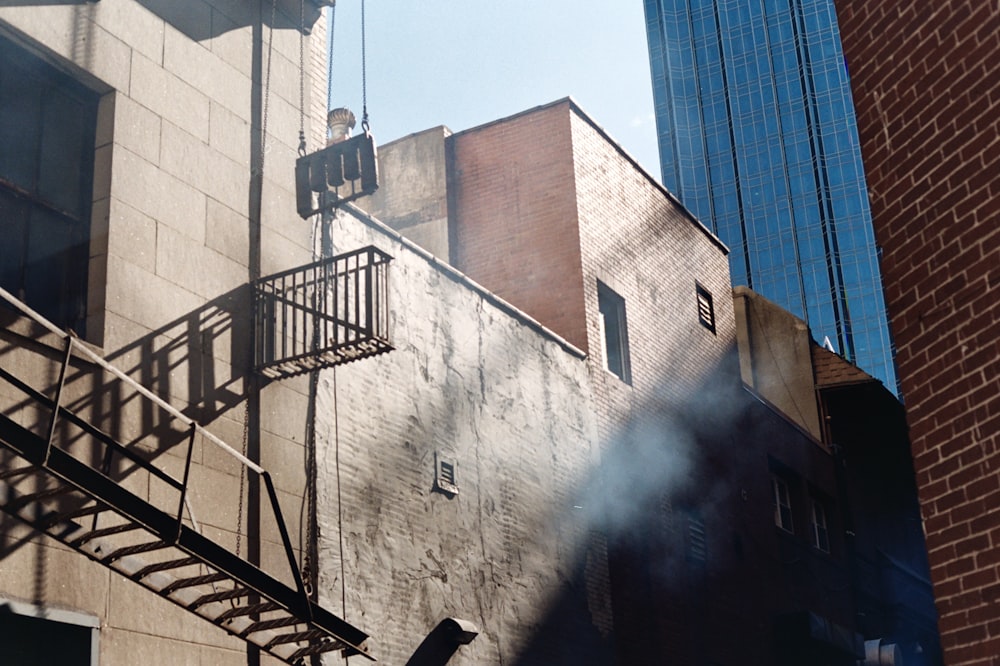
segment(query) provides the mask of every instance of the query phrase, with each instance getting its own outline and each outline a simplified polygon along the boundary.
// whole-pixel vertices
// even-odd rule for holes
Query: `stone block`
[[[130,85],[127,89],[131,98],[140,104],[204,141],[208,141],[209,117],[209,96],[183,80],[174,73],[166,70],[156,63],[137,53],[133,58]]]
[[[152,164],[159,164],[161,136],[161,116],[157,114],[125,95],[118,95],[115,103],[114,124],[114,141]]]
[[[206,208],[205,195],[189,185],[159,169],[147,161],[125,149],[119,148],[116,152],[113,167],[112,196],[120,199],[150,217],[202,243],[205,238],[205,220]]]
[[[249,222],[246,216],[224,205],[209,197],[207,201],[206,242],[207,247],[244,266],[248,266],[249,258]]]
[[[203,301],[196,294],[180,287],[170,281],[144,270],[132,263],[121,258],[113,258],[108,265],[107,310],[143,326],[154,330],[170,322],[184,318],[201,306]]]
[[[156,274],[168,281],[207,299],[219,296],[245,284],[247,275],[245,267],[190,238],[167,227],[161,227],[157,236],[156,253]]]
[[[162,58],[164,38],[164,21],[143,7],[141,3],[122,0],[114,0],[93,5],[91,20],[138,52],[155,62],[159,63]]]
[[[211,12],[212,36],[207,44],[214,54],[248,77],[252,75],[252,29],[246,24],[239,24],[218,10]]]
[[[245,167],[212,149],[209,144],[168,122],[163,124],[163,140],[160,163],[161,169],[193,187],[216,199],[230,208],[245,214],[248,208],[249,175]]]
[[[249,77],[220,58],[205,46],[192,40],[168,24],[165,35],[163,54],[163,65],[165,70],[173,74],[246,121],[250,120],[251,81]]]
[[[251,139],[249,122],[228,110],[221,104],[213,100],[210,105],[210,135],[209,146],[246,168],[249,169]]]
[[[154,272],[155,266],[157,239],[155,220],[120,200],[114,198],[110,203],[107,244],[107,253],[113,256],[123,258],[145,271]]]

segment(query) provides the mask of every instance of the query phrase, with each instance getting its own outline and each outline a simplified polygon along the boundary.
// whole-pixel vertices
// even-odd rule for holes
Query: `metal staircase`
[[[270,474],[208,432],[0,289],[0,295],[48,330],[63,337],[67,345],[52,398],[0,366],[0,388],[23,397],[21,404],[30,406],[0,416],[0,509],[39,531],[284,662],[293,665],[304,664],[309,656],[332,652],[374,659],[366,647],[367,635],[310,600],[301,577]],[[203,535],[190,510],[189,488],[195,442],[215,446],[262,480],[289,567],[283,582]],[[146,451],[127,446],[65,406],[63,392],[72,359],[81,357],[111,374],[186,428],[183,474],[178,479],[154,463]],[[171,491],[176,512],[131,491],[129,482],[141,475]],[[127,474],[117,471],[127,466]]]

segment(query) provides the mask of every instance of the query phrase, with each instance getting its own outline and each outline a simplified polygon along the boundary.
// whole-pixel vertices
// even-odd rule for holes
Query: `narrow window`
[[[601,282],[598,282],[598,294],[601,334],[603,346],[605,368],[626,383],[631,383],[629,353],[625,306],[624,299]]]
[[[811,521],[813,544],[819,550],[829,553],[830,549],[827,515],[826,509],[823,503],[814,497],[811,501],[812,508]]]
[[[698,283],[696,283],[696,293],[698,317],[700,323],[706,328],[714,334],[716,331],[715,325],[714,310],[712,294]]]
[[[794,532],[793,526],[791,502],[788,485],[785,480],[776,476],[772,476],[774,515],[775,524],[782,529],[790,533]]]
[[[0,285],[57,324],[83,335],[86,304],[95,139],[99,95],[50,65],[8,41],[0,37],[0,232],[4,240],[0,247]]]

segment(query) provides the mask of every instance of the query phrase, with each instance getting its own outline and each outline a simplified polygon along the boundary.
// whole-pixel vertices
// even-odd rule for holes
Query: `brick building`
[[[677,664],[796,663],[854,664],[870,651],[903,655],[913,663],[937,664],[935,622],[912,483],[905,432],[898,403],[878,381],[815,344],[805,323],[748,291],[741,291],[734,311],[725,280],[725,249],[625,154],[572,100],[563,100],[456,134],[439,127],[381,146],[383,186],[363,207],[588,352],[587,360],[599,433],[599,468],[579,503],[599,541],[607,542],[616,663],[653,663],[667,654]],[[781,525],[774,504],[778,478],[788,506]],[[842,478],[832,443],[837,441],[853,473]],[[856,517],[864,526],[857,538],[845,536]],[[592,539],[587,561],[602,561]],[[627,334],[627,358],[621,340],[608,330]]]
[[[895,342],[902,394],[905,401],[945,653],[948,664],[989,664],[1000,654],[1000,606],[1000,526],[994,508],[1000,496],[1000,477],[993,462],[1000,439],[1000,353],[996,324],[1000,311],[996,296],[1000,273],[1000,170],[1000,118],[995,103],[1000,84],[996,55],[1000,42],[1000,10],[994,4],[957,0],[923,6],[902,2],[871,3],[837,0],[844,50],[851,75],[876,236],[881,247],[885,294]]]

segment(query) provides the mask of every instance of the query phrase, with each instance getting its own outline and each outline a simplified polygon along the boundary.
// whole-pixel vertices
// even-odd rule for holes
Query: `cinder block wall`
[[[1000,10],[995,3],[953,0],[930,4],[836,0],[845,52],[850,70],[877,240],[884,251],[882,270],[904,401],[906,406],[946,662],[953,665],[992,663],[1000,652],[1000,603],[1000,476],[995,461],[1000,439],[1000,302],[996,296],[1000,279],[1000,123],[997,102],[1000,91]]]
[[[86,338],[101,354],[238,449],[241,445],[250,343],[248,280],[251,276],[250,182],[256,165],[251,165],[251,123],[264,121],[252,111],[252,39],[257,5],[239,2],[147,3],[134,0],[103,0],[98,3],[6,3],[0,9],[0,32],[102,95],[98,120]],[[10,548],[1,559],[0,596],[84,612],[100,620],[100,664],[246,664],[246,644],[100,566],[36,536],[38,547]],[[264,275],[311,261],[311,227],[295,215],[293,173],[300,119],[298,2],[292,19],[279,14],[277,29],[263,28],[263,58],[271,57],[261,230],[261,265]],[[296,517],[302,504],[308,383],[303,378],[270,385],[262,392],[262,465],[273,470],[294,543],[299,543]],[[226,547],[235,547],[240,482],[235,468],[223,454],[198,444],[192,475],[202,483],[191,498],[206,533]],[[86,368],[72,374],[68,391],[77,407],[129,443],[139,441],[161,422],[125,399],[127,392]],[[306,129],[312,148],[325,142],[325,24],[320,20],[304,43]],[[276,532],[266,526],[261,549],[264,568],[287,578]],[[162,467],[179,474],[184,463],[177,451],[158,451],[146,440]],[[5,520],[4,545],[17,544],[26,533]],[[23,370],[52,384],[52,370],[31,366]],[[44,579],[32,578],[36,566],[45,569]],[[152,498],[154,490],[135,489]]]

